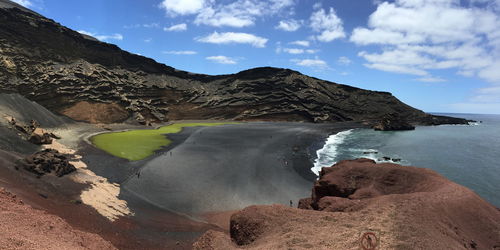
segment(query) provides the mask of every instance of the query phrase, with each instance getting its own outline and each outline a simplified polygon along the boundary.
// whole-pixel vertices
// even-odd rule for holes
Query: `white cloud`
[[[164,0],[160,3],[159,7],[165,10],[167,14],[172,15],[170,16],[181,15],[185,15],[194,14],[198,12],[208,5],[208,1],[204,0]]]
[[[179,24],[173,25],[169,27],[164,27],[163,30],[166,31],[183,31],[187,30],[187,25],[186,23],[183,23]]]
[[[292,59],[291,61],[295,63],[296,65],[305,67],[309,67],[318,70],[328,69],[328,64],[324,61],[320,59],[316,58],[314,59]]]
[[[164,54],[181,55],[194,55],[198,53],[195,51],[186,50],[182,50],[180,51],[165,51],[161,52]]]
[[[142,40],[147,43],[151,42],[153,39],[152,38],[149,38]]]
[[[311,54],[317,53],[317,50],[309,49],[291,48],[282,48],[282,51],[286,52],[284,53],[295,54],[302,54],[306,53]]]
[[[298,41],[294,41],[289,44],[297,45],[301,46],[308,47],[310,46],[310,42],[305,40],[296,40]]]
[[[302,54],[304,53],[304,49],[290,48],[284,48],[283,51],[290,54]]]
[[[123,28],[128,29],[139,28],[143,27],[144,28],[158,28],[160,27],[159,23],[148,23],[144,24],[139,24],[127,25],[123,26]]]
[[[485,79],[491,82],[496,82],[496,83],[500,82],[500,59],[497,59],[497,61],[480,70],[478,74],[481,78]]]
[[[438,77],[423,77],[415,79],[416,81],[425,82],[445,82],[448,80]]]
[[[33,6],[33,3],[31,1],[27,0],[11,0],[14,2],[27,8]]]
[[[220,55],[218,56],[214,56],[206,57],[206,59],[220,64],[236,64],[236,60],[232,59],[232,58]]]
[[[254,47],[261,48],[265,47],[266,43],[267,43],[268,39],[251,34],[247,33],[224,32],[224,33],[213,32],[213,33],[204,37],[200,37],[195,39],[197,41],[206,43],[223,44],[234,44],[232,43],[249,44]]]
[[[343,57],[339,57],[337,61],[338,64],[343,65],[348,65],[352,63],[352,62],[348,57],[342,56]]]
[[[301,26],[301,22],[293,19],[289,19],[291,20],[281,20],[277,26],[274,28],[279,29],[285,31],[292,32],[298,30]]]
[[[91,36],[101,41],[114,40],[123,40],[123,36],[122,35],[117,33],[109,35],[101,35],[94,33],[82,30],[78,30],[78,32],[82,34]]]
[[[330,42],[336,39],[342,38],[346,37],[343,27],[343,23],[341,19],[337,16],[335,10],[331,7],[327,13],[324,9],[319,9],[312,14],[310,18],[310,25],[313,30],[321,34],[315,36],[315,40],[316,39],[322,42]]]
[[[383,71],[396,73],[409,74],[423,76],[429,75],[426,71],[406,66],[392,64],[382,63],[372,63],[370,64],[364,64],[366,67]]]
[[[379,45],[380,52],[362,52],[357,55],[367,60],[366,67],[387,71],[424,76],[420,80],[436,81],[441,79],[430,75],[429,70],[454,69],[460,75],[469,77],[477,76],[491,83],[500,83],[500,25],[500,11],[494,9],[496,5],[489,4],[487,0],[473,0],[469,7],[464,7],[459,0],[395,0],[395,2],[383,2],[378,5],[376,11],[369,16],[368,27],[358,27],[353,30],[350,40],[359,45]]]
[[[225,4],[220,3],[216,5],[215,1],[210,1],[210,4],[204,8],[200,10],[195,19],[194,23],[199,25],[201,24],[218,27],[225,26],[241,28],[242,27],[251,26],[255,24],[257,18],[277,14],[289,8],[294,5],[294,0],[272,0],[268,1],[256,0],[237,0],[231,3]]]

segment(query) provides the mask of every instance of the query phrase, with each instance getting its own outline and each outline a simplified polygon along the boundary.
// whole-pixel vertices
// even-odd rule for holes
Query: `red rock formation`
[[[230,237],[221,233],[209,232],[201,237],[195,248],[203,247],[217,249],[241,248],[253,249],[301,248],[324,249],[358,249],[365,232],[375,233],[378,249],[500,249],[500,211],[467,188],[452,182],[431,170],[388,163],[378,164],[367,158],[349,161],[343,161],[329,168],[322,168],[320,179],[315,182],[311,198],[304,199],[299,202],[300,210],[279,205],[267,206],[252,206],[244,209],[231,217]]]

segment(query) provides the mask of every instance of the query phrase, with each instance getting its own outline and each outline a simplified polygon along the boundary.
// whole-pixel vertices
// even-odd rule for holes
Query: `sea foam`
[[[324,146],[316,152],[317,156],[316,161],[315,159],[314,165],[310,170],[319,176],[319,172],[320,172],[322,167],[329,167],[336,163],[336,159],[338,152],[338,148],[344,141],[346,137],[352,133],[352,129],[350,130],[343,131],[336,134],[330,135],[327,139]]]

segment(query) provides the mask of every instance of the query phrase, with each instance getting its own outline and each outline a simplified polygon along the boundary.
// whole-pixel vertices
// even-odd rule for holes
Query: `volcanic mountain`
[[[387,115],[396,114],[402,119],[413,124],[428,125],[448,123],[467,123],[461,119],[430,115],[404,104],[388,92],[370,91],[309,77],[293,70],[268,67],[256,68],[229,75],[211,75],[197,74],[178,70],[145,57],[127,52],[114,45],[102,42],[92,37],[76,32],[21,6],[6,0],[0,0],[0,92],[16,92],[54,111],[77,120],[95,123],[105,123],[120,122],[132,118],[143,123],[173,120],[203,119],[297,121],[317,122],[360,121],[371,123]]]

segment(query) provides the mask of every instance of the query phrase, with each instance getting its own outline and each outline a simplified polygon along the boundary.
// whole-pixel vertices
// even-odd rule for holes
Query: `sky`
[[[104,42],[112,43],[127,51],[152,58],[161,63],[186,71],[208,74],[228,74],[251,68],[267,66],[293,69],[307,75],[334,82],[346,84],[366,89],[390,92],[405,103],[428,112],[500,114],[500,0],[327,0],[321,1],[299,0],[77,0],[70,1],[54,0],[16,0],[16,2],[81,33],[91,35]]]

